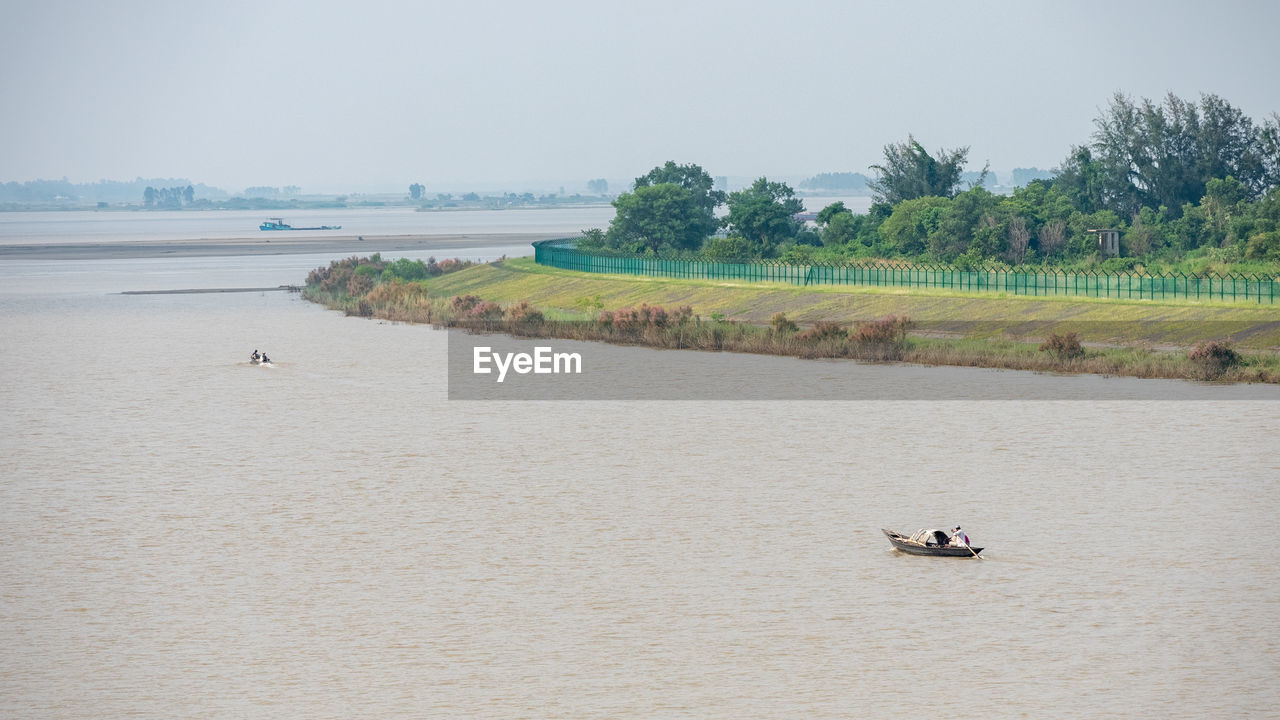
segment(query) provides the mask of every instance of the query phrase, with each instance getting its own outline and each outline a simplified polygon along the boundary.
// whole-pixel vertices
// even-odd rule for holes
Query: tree
[[[752,249],[749,243],[740,237],[712,237],[706,241],[702,248],[702,256],[712,261],[727,261],[753,259],[759,257],[758,252]]]
[[[144,191],[144,206],[149,208],[154,207],[157,201],[157,190],[151,186],[147,186]]]
[[[194,187],[188,184],[182,191],[182,199],[185,204],[192,204],[194,201]]]
[[[834,214],[824,225],[821,232],[821,239],[824,246],[832,246],[847,245],[856,238],[857,225],[853,212],[845,211]]]
[[[802,224],[793,217],[804,210],[802,201],[795,197],[793,189],[783,183],[769,181],[762,176],[746,189],[730,193],[727,200],[728,213],[722,222],[731,232],[760,247],[766,255],[781,242],[795,237]]]
[[[965,147],[950,151],[939,149],[936,158],[928,153],[910,134],[906,142],[884,146],[885,161],[883,165],[871,165],[871,169],[877,171],[877,178],[868,184],[876,200],[894,205],[903,201],[927,196],[954,197],[960,182],[960,177],[968,155],[969,148]]]
[[[816,220],[819,226],[826,226],[837,214],[851,214],[851,212],[845,205],[843,201],[836,201],[823,208],[817,215]]]
[[[1065,243],[1066,235],[1066,220],[1053,220],[1041,227],[1038,239],[1038,246],[1040,254],[1044,256],[1050,256],[1057,252]]]
[[[949,214],[952,201],[948,198],[936,196],[925,196],[904,201],[895,206],[892,214],[879,228],[880,234],[891,250],[908,255],[919,255],[925,251],[930,235],[935,233]]]
[[[1084,213],[1091,213],[1101,209],[1108,199],[1105,195],[1102,164],[1093,159],[1092,151],[1086,146],[1073,146],[1070,154],[1064,162],[1052,184],[1052,188],[1067,197],[1075,208]],[[1035,184],[1027,187],[1035,189]]]
[[[1143,207],[1178,209],[1203,197],[1208,180],[1233,176],[1246,187],[1249,199],[1257,198],[1277,181],[1268,173],[1266,156],[1267,127],[1256,128],[1250,118],[1215,94],[1202,95],[1199,104],[1168,94],[1162,105],[1145,98],[1139,103],[1117,92],[1104,112],[1095,121],[1092,149],[1101,170],[1100,205],[1129,218]]]
[[[412,199],[417,200],[422,198],[426,187],[419,183],[414,183],[409,186],[410,195]]]
[[[702,232],[700,239],[709,236],[715,232],[719,225],[715,215],[715,208],[727,202],[725,192],[714,189],[714,180],[705,170],[696,164],[678,165],[669,160],[662,166],[653,168],[650,172],[635,179],[635,190],[660,184],[674,184],[686,191],[700,211],[696,228],[691,228],[691,232]]]
[[[813,190],[827,190],[856,191],[866,189],[869,179],[864,174],[853,172],[838,172],[834,173],[822,173],[802,181],[799,185],[800,189]]]
[[[639,186],[634,192],[621,194],[612,203],[616,211],[606,236],[611,247],[638,251],[647,250],[655,252],[664,246],[680,249],[697,249],[708,235],[702,206],[689,191],[674,183]]]
[[[1259,148],[1265,175],[1265,183],[1268,188],[1280,187],[1280,113],[1273,112],[1270,117],[1265,120],[1259,132]]]
[[[656,167],[647,174],[636,179],[634,192],[620,194],[613,202],[616,213],[606,236],[610,247],[627,249],[656,251],[665,246],[677,249],[696,249],[720,226],[713,210],[724,201],[724,193],[713,190],[713,179],[698,165],[677,165],[669,160],[664,166]]]
[[[1020,216],[1014,216],[1008,220],[1008,248],[1007,253],[1010,261],[1016,264],[1020,264],[1024,261],[1030,238],[1030,232],[1027,228],[1026,219]]]
[[[608,184],[607,180],[603,178],[588,180],[587,187],[589,192],[602,195],[608,193]]]

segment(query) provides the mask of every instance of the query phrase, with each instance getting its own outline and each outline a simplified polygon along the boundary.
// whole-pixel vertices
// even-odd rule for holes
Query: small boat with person
[[[983,548],[968,545],[964,538],[964,534],[957,531],[957,535],[949,535],[946,531],[933,528],[921,529],[909,536],[890,530],[881,528],[883,532],[895,548],[903,552],[916,555],[955,557],[977,557]]]

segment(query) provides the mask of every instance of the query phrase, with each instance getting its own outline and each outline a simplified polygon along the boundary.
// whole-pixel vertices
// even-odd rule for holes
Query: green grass
[[[646,303],[670,308],[689,304],[697,315],[708,317],[715,315],[764,325],[774,313],[781,312],[802,325],[824,320],[853,324],[892,314],[911,317],[924,335],[1034,340],[1052,332],[1076,331],[1086,344],[1164,347],[1187,347],[1204,340],[1229,338],[1242,349],[1274,350],[1280,346],[1280,307],[1181,300],[1158,301],[968,293],[932,288],[913,289],[849,286],[800,287],[783,284],[589,274],[536,265],[530,257],[470,268],[428,281],[428,293],[434,297],[474,294],[503,304],[526,301],[557,319],[592,318],[599,308],[612,310]]]

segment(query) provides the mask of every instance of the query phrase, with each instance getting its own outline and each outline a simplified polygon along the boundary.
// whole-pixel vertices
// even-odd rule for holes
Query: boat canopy
[[[950,537],[946,530],[932,529],[919,529],[910,537],[911,541],[927,545],[946,545]]]

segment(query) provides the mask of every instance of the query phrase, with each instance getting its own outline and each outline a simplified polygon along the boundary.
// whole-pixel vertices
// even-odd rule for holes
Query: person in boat
[[[260,356],[259,352],[256,348],[251,355],[251,361],[256,362],[260,360]]]
[[[261,358],[261,362],[265,364],[271,362],[267,355],[263,351]]]
[[[969,546],[970,544],[968,537],[962,530],[960,526],[956,526],[949,540],[949,545],[960,546]]]

